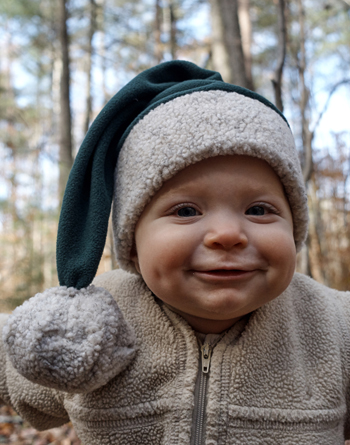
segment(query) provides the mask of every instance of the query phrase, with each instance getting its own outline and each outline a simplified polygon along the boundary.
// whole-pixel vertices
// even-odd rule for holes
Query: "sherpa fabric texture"
[[[115,95],[102,110],[91,126],[79,150],[69,177],[62,205],[57,240],[57,268],[60,285],[80,289],[88,286],[95,276],[105,243],[112,200],[114,183],[114,171],[119,152],[129,132],[138,121],[152,109],[177,97],[197,91],[218,90],[237,92],[262,103],[268,108],[285,119],[278,109],[262,96],[241,87],[223,82],[219,73],[201,68],[192,63],[184,61],[172,61],[158,65],[139,74]],[[130,173],[135,177],[135,172]]]
[[[113,224],[118,263],[126,270],[137,273],[133,263],[130,259],[130,253],[133,243],[135,226],[145,206],[167,180],[186,167],[207,158],[222,155],[246,155],[260,158],[268,162],[279,177],[284,187],[292,210],[294,227],[294,237],[297,250],[301,248],[307,233],[308,218],[307,199],[300,165],[292,134],[286,122],[273,110],[257,100],[235,92],[215,91],[201,91],[182,96],[159,106],[153,110],[134,126],[124,144],[119,157],[116,170],[116,186],[114,195]]]
[[[14,310],[3,330],[3,341],[9,357],[17,371],[29,380],[35,383],[73,393],[92,391],[104,385],[127,366],[135,354],[133,332],[125,321],[113,297],[105,289],[92,286],[79,290],[73,288],[59,287],[49,289],[33,297]]]
[[[350,294],[329,289],[304,276],[296,274],[287,290],[277,298],[252,313],[241,335],[237,339],[234,327],[228,331],[214,348],[209,378],[206,424],[206,445],[266,445],[277,444],[300,445],[343,445],[350,435],[347,423],[350,417],[349,407],[350,333]],[[124,371],[96,391],[86,394],[70,394],[49,389],[30,382],[16,372],[0,347],[0,398],[14,407],[18,413],[39,429],[54,427],[71,420],[84,445],[190,445],[190,438],[199,352],[195,334],[185,320],[156,302],[140,277],[118,270],[96,277],[95,284],[106,288],[115,298],[127,321],[135,331],[138,348],[135,358]]]

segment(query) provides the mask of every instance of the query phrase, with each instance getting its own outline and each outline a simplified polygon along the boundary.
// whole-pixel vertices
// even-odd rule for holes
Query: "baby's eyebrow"
[[[189,186],[181,185],[172,188],[160,194],[158,197],[159,200],[163,200],[173,197],[171,196],[184,195],[188,195],[192,194],[193,195],[194,193]],[[197,191],[196,194],[204,194]]]

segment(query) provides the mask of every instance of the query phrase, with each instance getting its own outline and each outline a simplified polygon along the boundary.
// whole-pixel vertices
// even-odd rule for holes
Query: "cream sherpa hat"
[[[207,158],[220,155],[246,155],[263,159],[268,162],[280,178],[289,201],[293,216],[296,249],[300,250],[306,235],[308,219],[306,194],[299,161],[292,134],[286,121],[273,109],[256,99],[237,92],[211,90],[196,92],[178,97],[154,109],[133,127],[122,148],[116,168],[116,177],[113,214],[113,222],[117,259],[121,267],[131,272],[137,273],[130,258],[130,251],[133,244],[134,230],[139,217],[147,204],[164,183],[178,172],[188,166]]]
[[[105,384],[126,367],[135,354],[134,336],[112,297],[106,290],[90,285],[95,275],[104,248],[112,199],[114,203],[113,221],[117,257],[121,267],[135,273],[130,257],[136,223],[144,208],[163,183],[182,169],[203,159],[219,155],[242,154],[260,158],[268,162],[278,175],[285,189],[293,215],[295,245],[298,251],[306,237],[308,221],[306,195],[299,162],[292,135],[285,117],[265,98],[243,88],[224,83],[218,73],[200,68],[189,62],[175,61],[162,64],[142,73],[122,89],[103,109],[89,130],[79,151],[69,178],[62,206],[57,241],[57,268],[61,286],[36,295],[14,311],[3,331],[3,338],[7,352],[16,370],[35,383],[73,393],[89,392]]]

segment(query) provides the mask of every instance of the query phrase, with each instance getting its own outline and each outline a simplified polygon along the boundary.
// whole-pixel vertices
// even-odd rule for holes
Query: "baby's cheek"
[[[281,228],[272,231],[269,235],[264,238],[265,247],[267,255],[271,258],[271,260],[277,263],[281,262],[280,266],[283,266],[284,264],[291,263],[295,262],[296,255],[296,251],[295,242],[292,233]]]
[[[277,293],[282,293],[288,286],[294,274],[296,265],[296,250],[293,237],[286,233],[276,231],[273,237],[270,237],[270,242],[267,237],[266,255],[269,265],[269,277],[270,285],[274,288]]]

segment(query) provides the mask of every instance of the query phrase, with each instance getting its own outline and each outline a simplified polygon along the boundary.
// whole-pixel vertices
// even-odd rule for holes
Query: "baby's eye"
[[[183,207],[177,210],[176,211],[177,216],[184,217],[192,217],[197,215],[198,213],[196,209],[194,207],[186,206],[187,207]]]
[[[272,214],[279,215],[279,211],[273,206],[267,203],[259,203],[255,205],[254,205],[248,209],[245,213],[245,214],[255,216],[263,216],[268,214]]]
[[[246,211],[247,216],[248,215],[261,216],[266,214],[266,209],[262,206],[258,205],[254,205],[256,206],[253,206]]]

